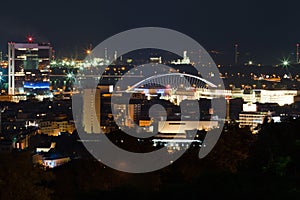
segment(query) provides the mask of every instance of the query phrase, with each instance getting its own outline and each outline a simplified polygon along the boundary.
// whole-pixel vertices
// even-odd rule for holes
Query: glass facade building
[[[52,56],[52,47],[48,44],[26,43],[14,43],[10,42],[12,43],[8,43],[8,94],[12,95],[17,94],[34,94],[38,93],[41,94],[46,93],[50,91],[50,79],[49,75],[50,71],[50,63]]]

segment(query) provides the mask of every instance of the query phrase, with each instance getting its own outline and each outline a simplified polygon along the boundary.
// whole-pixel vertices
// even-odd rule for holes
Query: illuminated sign
[[[48,82],[24,82],[24,88],[29,89],[49,89],[50,87],[50,83]]]

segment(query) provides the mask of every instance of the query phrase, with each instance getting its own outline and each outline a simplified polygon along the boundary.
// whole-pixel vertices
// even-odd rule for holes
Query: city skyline
[[[298,26],[300,1],[271,2],[254,0],[202,1],[162,1],[112,0],[70,1],[16,1],[0,2],[0,195],[0,199],[40,199],[44,200],[117,198],[130,199],[158,199],[162,197],[186,199],[212,198],[263,199],[277,198],[284,199],[298,199],[300,194],[300,48],[300,30]]]

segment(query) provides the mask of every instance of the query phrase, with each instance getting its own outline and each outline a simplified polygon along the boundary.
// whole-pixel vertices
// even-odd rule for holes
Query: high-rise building
[[[101,132],[100,127],[100,88],[97,88],[93,89],[84,89],[83,94],[83,121],[84,131],[87,133],[99,133]]]
[[[49,78],[50,67],[50,63],[52,56],[52,47],[48,44],[44,44],[32,43],[32,39],[27,41],[29,43],[14,43],[12,42],[8,43],[8,95],[42,92],[49,92],[50,81]]]

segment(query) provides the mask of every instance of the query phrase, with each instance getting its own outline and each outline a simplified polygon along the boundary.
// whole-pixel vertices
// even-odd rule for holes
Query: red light
[[[26,38],[28,39],[28,42],[32,42],[33,40],[33,38],[31,37]]]

